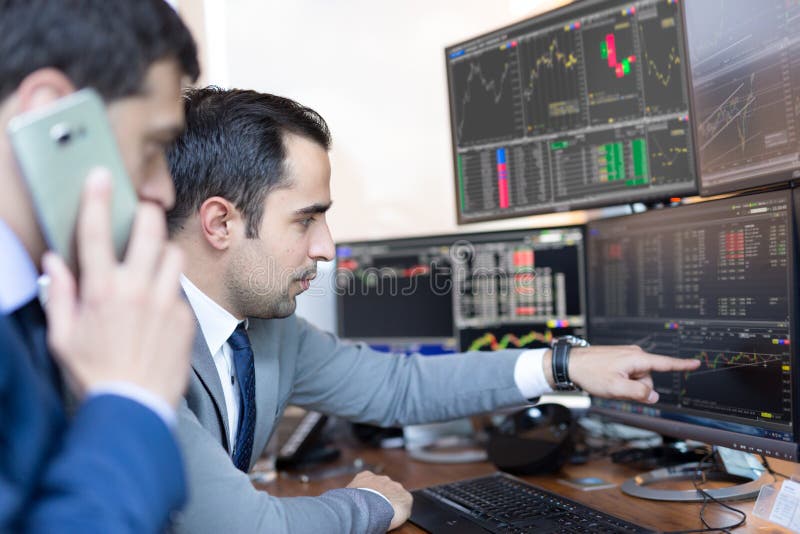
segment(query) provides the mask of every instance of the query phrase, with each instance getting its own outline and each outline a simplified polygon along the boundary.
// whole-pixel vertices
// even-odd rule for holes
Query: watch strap
[[[569,373],[569,358],[572,345],[567,339],[560,339],[552,346],[552,371],[555,384],[555,390],[560,391],[572,391],[578,389],[576,385],[570,380]]]

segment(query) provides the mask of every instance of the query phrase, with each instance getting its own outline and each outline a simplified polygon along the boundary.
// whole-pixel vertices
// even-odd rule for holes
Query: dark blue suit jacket
[[[185,479],[181,457],[172,433],[155,413],[135,402],[115,395],[103,395],[92,398],[80,405],[73,418],[68,420],[53,380],[35,369],[29,351],[14,323],[7,316],[0,316],[0,532],[156,532],[164,529],[171,512],[185,502]]]

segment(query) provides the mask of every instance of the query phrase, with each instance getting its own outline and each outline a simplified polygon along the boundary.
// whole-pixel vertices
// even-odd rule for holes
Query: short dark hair
[[[253,91],[236,89],[226,90],[213,86],[188,90],[185,94],[186,128],[168,151],[168,160],[176,191],[175,205],[167,215],[170,234],[174,234],[189,216],[197,212],[204,201],[212,196],[220,196],[233,203],[246,217],[246,234],[249,239],[257,237],[263,213],[263,202],[267,194],[277,188],[288,185],[285,170],[286,147],[283,140],[288,133],[302,136],[329,150],[331,142],[330,132],[324,119],[315,111],[287,98]]]
[[[0,101],[13,93],[26,76],[41,68],[52,67],[62,71],[77,88],[92,87],[107,101],[140,93],[148,68],[156,61],[170,58],[176,60],[184,74],[196,80],[199,74],[196,45],[188,29],[174,10],[162,0],[0,0]]]

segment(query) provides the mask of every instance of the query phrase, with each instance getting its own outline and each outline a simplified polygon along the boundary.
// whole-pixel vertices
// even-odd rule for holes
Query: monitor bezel
[[[606,199],[593,199],[573,201],[557,207],[550,205],[536,205],[524,210],[483,216],[465,216],[461,209],[459,187],[457,141],[454,126],[455,116],[453,104],[453,83],[449,66],[449,56],[452,51],[492,35],[509,31],[519,26],[535,21],[546,24],[552,19],[568,15],[573,12],[581,16],[608,2],[604,0],[585,0],[567,4],[531,17],[527,17],[493,30],[485,32],[446,46],[444,50],[445,71],[447,83],[447,101],[451,146],[452,173],[454,188],[454,200],[457,223],[461,225],[535,215],[554,213],[563,213],[576,210],[598,208],[639,202],[652,203],[667,201],[672,198],[696,195],[699,191],[699,182],[696,146],[693,129],[689,141],[690,170],[694,171],[694,176],[691,184],[668,193],[663,192],[644,194],[640,191],[634,190],[630,195],[621,195],[613,201]],[[690,123],[694,114],[688,68],[684,65],[685,80],[687,92],[687,105]],[[686,47],[686,29],[683,6],[680,6],[681,14],[680,24],[683,34],[684,53],[688,55]],[[615,4],[635,4],[638,0],[614,0]]]
[[[800,390],[800,371],[796,363],[800,358],[795,342],[798,331],[798,306],[800,299],[794,297],[798,286],[798,232],[800,225],[800,191],[784,189],[789,198],[789,223],[791,227],[792,268],[795,272],[788,280],[789,313],[792,320],[790,329],[792,366],[792,399],[793,409],[790,427],[793,437],[791,442],[734,432],[730,430],[715,428],[664,417],[657,417],[599,406],[593,402],[589,409],[589,413],[596,414],[606,419],[648,430],[676,438],[701,441],[715,445],[796,462],[800,460],[800,430],[798,426],[800,415],[795,408]],[[653,212],[647,212],[619,217],[599,219],[589,222],[586,227],[587,299],[586,321],[589,340],[593,334],[591,292],[588,291],[589,281],[588,269],[590,262],[592,231],[593,224],[628,218],[633,218]],[[711,199],[690,205],[665,208],[671,210],[701,205],[707,202],[724,202],[764,194],[780,193],[780,189],[732,196],[721,199]],[[708,416],[707,420],[715,420],[713,416]]]

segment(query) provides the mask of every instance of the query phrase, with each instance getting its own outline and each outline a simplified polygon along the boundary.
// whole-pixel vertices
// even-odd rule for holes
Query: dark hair
[[[141,90],[148,69],[156,60],[174,58],[184,73],[196,81],[199,73],[196,45],[188,29],[174,10],[162,0],[0,0],[0,101],[13,93],[25,77],[38,69],[52,67],[62,71],[77,88],[93,87],[108,101],[135,94]]]
[[[258,237],[258,230],[263,214],[263,202],[267,194],[276,188],[286,185],[285,167],[286,149],[283,141],[286,134],[299,135],[315,142],[328,151],[331,141],[328,125],[317,112],[290,99],[248,90],[226,90],[213,87],[189,90],[185,94],[186,129],[168,151],[168,159],[176,191],[175,206],[167,215],[170,234],[174,234],[188,217],[197,211],[205,200],[213,196],[221,196],[236,205],[246,218],[248,239]]]

